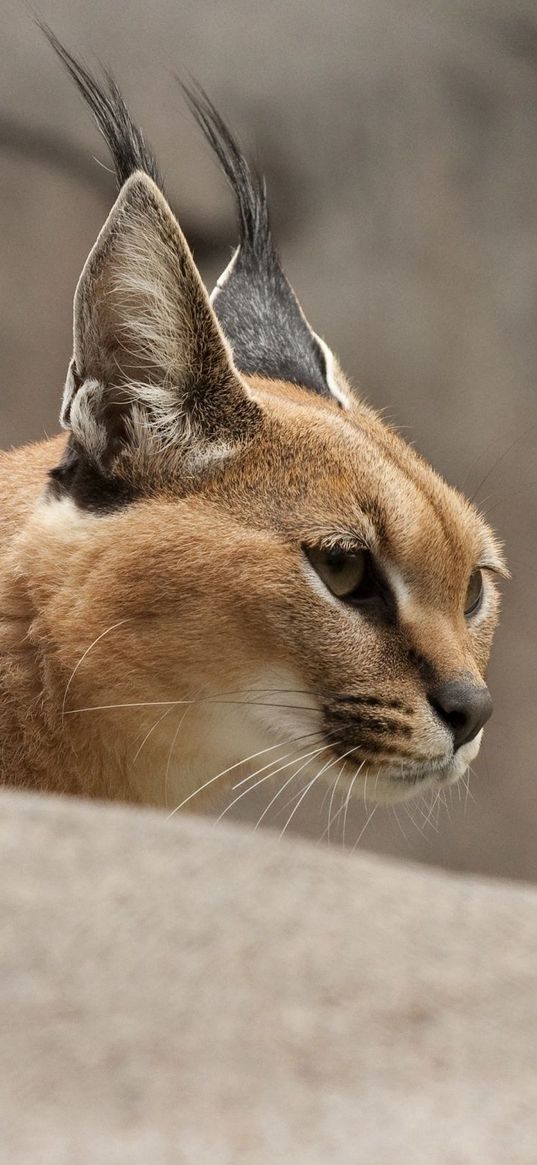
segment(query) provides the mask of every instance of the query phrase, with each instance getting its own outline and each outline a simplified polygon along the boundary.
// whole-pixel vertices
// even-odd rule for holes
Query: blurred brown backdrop
[[[530,0],[337,0],[331,5],[300,0],[153,0],[152,4],[41,0],[37,10],[74,52],[110,65],[160,159],[170,196],[210,285],[225,264],[235,237],[231,200],[183,106],[173,74],[191,73],[203,83],[268,175],[277,235],[289,275],[316,330],[324,335],[371,403],[386,409],[446,477],[473,495],[506,541],[512,575],[490,675],[496,708],[471,786],[475,801],[455,795],[449,814],[442,809],[437,830],[411,805],[412,816],[379,809],[359,842],[362,846],[451,866],[530,878],[537,877],[537,813],[534,706],[536,610],[535,601],[537,482],[534,450],[537,432],[537,10]],[[5,447],[53,432],[70,348],[71,300],[79,270],[113,200],[113,184],[104,146],[24,4],[1,0],[2,38],[0,81],[0,444]],[[291,826],[319,837],[327,820],[321,797],[307,799]],[[365,822],[363,805],[352,805],[346,834],[352,844]],[[243,800],[244,814],[255,820],[269,797]]]

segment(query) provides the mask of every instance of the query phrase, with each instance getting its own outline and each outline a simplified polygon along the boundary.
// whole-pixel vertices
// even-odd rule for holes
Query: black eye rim
[[[302,543],[301,549],[311,567],[337,601],[354,608],[371,606],[380,603],[390,611],[394,606],[394,599],[390,588],[373,557],[371,551],[366,547],[351,548],[337,545],[327,546]],[[365,555],[366,570],[359,586],[345,595],[337,595],[320,574],[313,558],[313,554],[324,555],[328,563],[331,557],[334,561],[354,558]],[[467,595],[473,579],[479,579],[479,587],[475,598],[469,606],[465,605],[464,614],[466,619],[471,620],[481,608],[485,594],[484,577],[486,568],[479,566],[472,571],[468,584]]]
[[[369,605],[382,603],[385,607],[391,607],[392,603],[391,593],[374,560],[370,550],[366,547],[357,547],[353,549],[343,546],[325,546],[313,545],[304,543],[301,548],[309,564],[330,592],[339,602],[351,607],[365,607]],[[331,558],[335,560],[354,559],[361,555],[365,557],[365,572],[359,587],[342,596],[334,593],[319,573],[312,557],[312,553],[325,555],[327,561]]]
[[[479,578],[479,587],[477,595],[471,604],[468,607],[465,600],[464,614],[466,619],[470,619],[476,615],[482,605],[484,594],[484,569],[481,567],[476,567],[472,572],[468,583],[467,594],[470,589],[473,578]]]

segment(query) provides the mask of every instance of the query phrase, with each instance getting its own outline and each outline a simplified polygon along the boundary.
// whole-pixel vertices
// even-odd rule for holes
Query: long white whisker
[[[365,763],[365,760],[357,769],[350,783],[344,807],[343,823],[342,842],[343,847],[345,847],[346,839],[346,829],[348,809],[353,787],[359,774]]]
[[[268,812],[274,803],[285,789],[303,770],[309,764],[309,757],[304,762],[280,788],[266,807],[259,818],[254,828],[257,829]],[[271,774],[272,776],[276,774]]]
[[[352,848],[352,852],[354,852],[363,836],[373,817],[375,813],[378,808],[378,803],[375,803],[369,815]]]
[[[277,775],[278,772],[282,771],[298,761],[312,758],[328,748],[333,747],[330,745],[326,745],[313,751],[294,758],[275,770],[270,771],[251,786],[243,790],[225,809],[216,820],[219,822],[231,809],[234,805],[248,793],[252,791],[261,784]],[[294,773],[292,777],[282,787],[282,791],[297,774]]]
[[[433,819],[434,811],[435,807],[440,795],[440,790],[438,790],[435,796],[431,798],[431,801],[428,813],[424,820],[424,830],[429,823],[435,831],[438,832],[438,828]]]
[[[280,834],[280,841],[286,830],[309,790],[323,774],[342,758],[337,757],[326,763],[305,788],[301,796],[285,824]]]
[[[191,708],[191,706],[187,706],[182,713],[180,717],[174,734],[172,740],[168,754],[164,779],[164,803],[167,810],[168,807],[168,787],[169,773],[174,749],[179,733],[187,715]]]
[[[62,705],[62,722],[66,714],[72,714],[71,712],[65,713],[65,707],[67,698],[72,682],[80,667],[91,651],[103,638],[116,629],[129,621],[129,616],[110,626],[98,635],[85,651],[78,661],[69,678],[65,690]]]
[[[323,840],[326,834],[329,833],[331,826],[337,819],[343,810],[346,803],[346,795],[344,791],[343,796],[344,799],[337,812],[329,820],[327,826],[319,839],[319,844]],[[345,759],[354,752],[359,746],[354,746],[341,757],[336,757],[327,767],[329,768],[339,760],[341,759],[343,763],[336,780],[336,786],[345,767]],[[331,811],[331,807],[335,793],[335,787],[334,785],[329,810],[329,814]],[[364,766],[365,760],[359,767],[352,782]]]
[[[332,789],[328,810],[328,817],[326,829],[321,836],[321,842],[323,839],[326,833],[328,844],[330,841],[330,830],[335,818],[332,817],[332,809],[338,784],[343,772],[345,768],[345,763],[344,760],[335,779]]]
[[[472,771],[469,767],[467,771],[463,776],[464,783],[466,792],[465,793],[464,810],[465,816],[467,815],[469,798],[471,798],[475,804],[475,799],[471,793],[470,788],[470,775]]]
[[[308,792],[319,779],[322,773],[318,773],[306,786],[303,790],[299,798],[280,833],[279,837],[280,841],[283,837],[291,821]]]
[[[283,748],[286,742],[279,742],[276,744],[260,750],[251,755],[236,762],[218,773],[187,796],[169,815],[168,819],[176,813],[195,796],[209,786],[235,769],[262,755],[274,750]],[[305,734],[305,736],[317,735],[314,733],[310,734]],[[297,740],[304,739],[304,736],[300,736]]]
[[[286,760],[294,754],[295,750],[291,749],[290,751],[272,761],[237,781],[232,786],[232,791],[234,791],[251,781],[262,772],[271,766],[271,764]],[[279,747],[284,747],[285,743],[296,743],[301,740],[304,740],[317,735],[322,735],[321,730],[301,735],[288,742],[283,742]]]
[[[172,710],[172,707],[166,709],[164,713],[157,719],[146,733],[133,758],[132,763],[135,763],[143,748],[146,742],[163,720],[169,715]]]
[[[331,809],[335,795],[336,787],[345,767],[345,763],[344,761],[338,773],[335,784],[332,789],[332,794],[329,809],[329,820],[319,839],[318,844],[322,843],[325,836],[330,837],[330,831],[332,826],[343,811],[346,795],[345,791],[339,809],[331,816]]]
[[[325,806],[330,796],[332,785],[329,783],[327,783],[326,787],[321,803],[319,812],[321,817]]]
[[[138,701],[87,706],[66,711],[64,715],[73,715],[91,712],[121,709],[191,705],[205,703],[210,703],[217,706],[237,706],[250,708],[267,707],[303,712],[318,713],[318,708],[301,705],[292,705],[284,703],[249,701],[228,700],[209,696],[189,700],[180,700]],[[77,667],[82,663],[83,656]],[[90,647],[85,654],[89,653]]]
[[[303,791],[305,786],[303,784],[292,796],[285,801],[283,805],[279,807],[276,813],[276,816],[283,814],[296,799],[300,796]]]
[[[405,803],[405,808],[407,815],[417,831],[423,837],[427,844],[431,844],[431,839],[425,834],[423,826],[417,821],[410,811],[408,803]],[[426,815],[420,810],[418,805],[416,805],[416,809],[421,812],[422,820],[426,821]]]
[[[452,818],[450,810],[453,808],[453,787],[449,786],[450,801],[448,806],[447,798],[447,794],[448,790],[445,790],[445,805],[446,811],[450,825],[452,824]]]
[[[392,806],[392,811],[399,829],[407,845],[409,844],[407,836],[405,833],[396,810],[394,806]]]

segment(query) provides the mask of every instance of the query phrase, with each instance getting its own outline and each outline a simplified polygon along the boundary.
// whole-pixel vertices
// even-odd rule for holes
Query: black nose
[[[487,686],[478,686],[466,680],[456,680],[442,683],[429,694],[429,700],[438,715],[447,725],[453,734],[455,749],[473,740],[492,714],[493,705]]]

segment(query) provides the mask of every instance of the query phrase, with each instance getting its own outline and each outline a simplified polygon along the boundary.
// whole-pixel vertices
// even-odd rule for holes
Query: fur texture
[[[499,547],[480,514],[353,393],[335,364],[329,373],[344,398],[277,375],[268,363],[257,376],[237,364],[236,343],[217,314],[218,302],[235,286],[232,273],[211,306],[175,217],[145,166],[128,177],[83,270],[75,297],[74,355],[68,373],[61,419],[69,435],[0,456],[0,772],[4,781],[20,785],[176,806],[197,806],[233,783],[244,760],[251,773],[244,790],[279,773],[279,788],[304,793],[316,779],[340,780],[348,792],[386,800],[459,778],[478,751],[485,716],[461,733],[466,706],[448,706],[446,693],[463,691],[468,702],[480,698],[499,606],[494,574],[506,572]],[[367,598],[339,599],[313,565],[312,551],[356,563],[365,554],[372,573]],[[468,593],[479,571],[484,590],[476,608],[468,609]],[[273,344],[286,340],[275,310]]]

